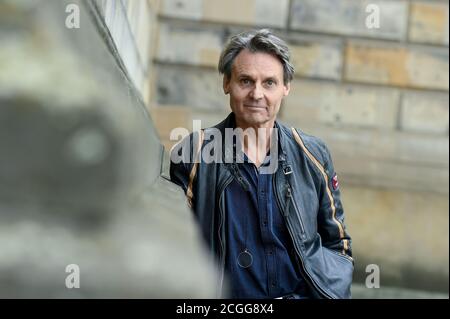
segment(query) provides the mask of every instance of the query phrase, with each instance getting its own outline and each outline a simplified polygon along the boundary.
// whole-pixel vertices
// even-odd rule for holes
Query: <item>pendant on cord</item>
[[[247,248],[239,254],[237,258],[237,262],[240,267],[243,268],[248,268],[252,265],[253,261],[253,257],[252,255]]]

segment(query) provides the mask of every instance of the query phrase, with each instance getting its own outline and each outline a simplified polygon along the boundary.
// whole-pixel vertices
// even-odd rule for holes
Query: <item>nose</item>
[[[264,96],[263,89],[261,85],[257,83],[256,83],[253,89],[251,90],[250,95],[254,100],[258,100],[263,98]]]

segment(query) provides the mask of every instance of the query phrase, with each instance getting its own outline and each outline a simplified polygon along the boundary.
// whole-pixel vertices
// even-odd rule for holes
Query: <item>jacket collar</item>
[[[225,129],[230,128],[234,129],[236,126],[235,114],[232,111],[225,119],[214,127],[218,129],[221,133],[222,137],[222,150],[224,150],[223,155],[227,152],[232,152],[232,145],[225,145]],[[287,149],[286,142],[287,136],[289,129],[284,125],[277,120],[275,122],[275,128],[277,128],[278,134],[278,147],[279,147],[278,151],[279,161],[284,161],[286,158],[286,154],[285,150]],[[225,160],[225,158],[222,159]]]

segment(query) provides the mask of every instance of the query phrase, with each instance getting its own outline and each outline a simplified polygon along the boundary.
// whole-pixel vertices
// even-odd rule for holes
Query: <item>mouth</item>
[[[255,109],[265,109],[268,107],[264,106],[256,105],[244,104],[245,109],[246,108]]]

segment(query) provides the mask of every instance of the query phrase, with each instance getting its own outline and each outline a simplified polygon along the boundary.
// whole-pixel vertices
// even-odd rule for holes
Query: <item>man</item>
[[[344,226],[344,216],[337,179],[328,149],[322,141],[297,129],[287,127],[276,120],[283,98],[288,95],[294,70],[289,60],[289,50],[284,41],[265,29],[239,34],[231,38],[222,53],[219,62],[219,70],[223,75],[223,90],[230,98],[231,114],[223,121],[214,127],[190,135],[172,149],[170,170],[171,180],[183,188],[194,211],[208,245],[217,258],[222,272],[219,285],[220,290],[224,288],[224,277],[228,281],[230,288],[225,296],[235,298],[349,298],[353,267],[351,240]],[[229,129],[240,132],[229,138]]]

